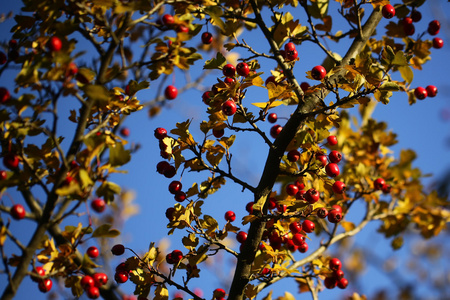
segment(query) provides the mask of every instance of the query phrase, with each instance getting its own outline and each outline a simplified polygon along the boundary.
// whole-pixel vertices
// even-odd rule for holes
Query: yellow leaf
[[[263,102],[253,103],[251,104],[259,108],[264,109],[268,109],[276,107],[283,104],[283,102],[281,101],[273,101],[272,103],[268,102]]]
[[[169,298],[169,293],[167,289],[163,286],[162,285],[158,285],[154,293],[155,295],[154,300],[168,300]]]
[[[258,288],[251,284],[248,284],[244,292],[247,298],[251,299],[255,298],[258,292]]]
[[[340,224],[344,229],[347,232],[352,230],[356,227],[355,226],[353,222],[341,221]]]

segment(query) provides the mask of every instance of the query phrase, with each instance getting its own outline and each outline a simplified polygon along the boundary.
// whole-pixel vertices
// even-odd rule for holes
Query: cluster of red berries
[[[419,100],[423,100],[428,97],[434,97],[436,96],[438,91],[436,86],[432,85],[429,85],[425,88],[421,87],[417,87],[414,91],[414,93],[415,97]]]
[[[38,283],[38,287],[39,289],[42,293],[46,293],[50,291],[52,287],[52,280],[49,278],[43,278],[46,274],[46,272],[44,268],[38,266],[32,271],[31,276],[31,280]]]
[[[226,293],[224,289],[218,288],[213,291],[213,299],[220,300],[225,300]]]
[[[332,272],[330,275],[325,278],[324,283],[325,287],[329,289],[332,289],[336,287],[336,286],[342,289],[345,289],[348,285],[348,280],[344,277],[344,273],[342,269],[342,265],[341,261],[337,258],[332,258],[329,262],[329,268]]]
[[[122,262],[116,267],[115,272],[114,278],[115,280],[118,284],[125,283],[129,278],[129,271],[125,263]]]
[[[285,60],[289,61],[293,61],[297,59],[298,57],[298,52],[294,43],[290,42],[289,42],[285,44],[284,49],[285,50],[280,50],[280,53]]]
[[[96,273],[92,275],[93,276],[87,275],[83,276],[80,282],[81,286],[86,293],[87,297],[90,299],[96,299],[100,297],[100,292],[99,288],[102,286],[107,284],[108,280],[108,276],[104,273]]]
[[[164,26],[163,29],[176,29],[174,30],[178,33],[189,33],[189,28],[185,25],[187,24],[180,23],[182,24],[175,24],[175,19],[173,15],[169,14],[164,14],[158,22],[159,24]]]
[[[155,137],[159,140],[160,153],[163,158],[165,159],[169,158],[169,153],[166,152],[167,148],[167,146],[163,141],[164,138],[167,137],[167,130],[163,128],[160,127],[155,129],[154,133]],[[157,172],[163,175],[167,178],[172,178],[176,173],[176,168],[168,163],[167,161],[162,161],[157,164]]]
[[[167,254],[166,257],[166,259],[167,263],[175,265],[179,263],[183,257],[183,253],[179,250],[173,250],[172,252]]]
[[[376,190],[380,190],[385,194],[389,194],[391,190],[391,185],[387,184],[385,180],[386,179],[380,178],[376,178],[378,179],[374,180],[374,189]]]
[[[181,190],[182,188],[182,183],[179,181],[173,181],[170,183],[168,188],[170,193],[174,195],[174,199],[178,202],[183,202],[187,197],[186,193]]]

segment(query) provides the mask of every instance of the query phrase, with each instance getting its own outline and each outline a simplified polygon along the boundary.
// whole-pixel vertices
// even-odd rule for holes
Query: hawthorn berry
[[[164,128],[159,127],[154,130],[154,135],[157,139],[161,140],[165,138],[166,136],[167,138],[167,130]]]
[[[334,150],[333,151],[332,150],[328,156],[331,162],[334,163],[338,163],[340,162],[342,158],[342,154],[338,151]]]
[[[332,258],[329,262],[329,268],[334,271],[340,270],[342,266],[342,265],[341,261],[337,258]]]
[[[236,216],[234,212],[232,211],[227,211],[225,214],[225,220],[231,222],[233,222],[236,218]]]
[[[164,94],[167,100],[172,100],[176,98],[178,94],[178,90],[175,86],[171,85],[170,85],[165,88]]]
[[[412,24],[405,24],[403,25],[404,33],[408,36],[410,36],[414,34],[415,32],[415,28],[414,24],[410,23]]]
[[[337,137],[333,135],[331,135],[327,137],[327,144],[330,146],[336,146],[338,143]]]
[[[246,77],[249,75],[250,70],[248,64],[244,62],[241,62],[237,64],[236,69],[237,74],[241,76]]]
[[[302,226],[300,222],[296,221],[294,222],[293,222],[289,224],[289,228],[293,234],[297,234],[298,233],[302,230]]]
[[[271,210],[275,209],[277,206],[277,202],[275,198],[271,197],[270,199],[269,197],[268,209]]]
[[[339,270],[334,270],[333,274],[336,279],[338,280],[344,277],[344,275],[345,275],[343,270],[341,269],[337,269]]]
[[[287,155],[287,159],[291,162],[295,162],[299,160],[300,156],[300,152],[298,150],[294,149],[292,150],[290,150]]]
[[[247,233],[243,231],[239,231],[236,236],[236,240],[240,243],[242,244],[243,243],[246,241],[248,235]]]
[[[268,83],[269,83],[271,82],[276,85],[278,84],[276,81],[275,76],[270,76],[265,80],[265,84],[267,87]]]
[[[180,191],[181,191],[182,187],[182,183],[179,181],[172,181],[169,185],[168,189],[171,194],[175,194]]]
[[[313,204],[317,202],[319,200],[320,196],[320,194],[316,189],[312,188],[308,190],[307,190],[304,196],[304,198],[309,204]]]
[[[302,244],[298,246],[298,251],[302,253],[308,252],[307,251],[309,247],[307,243],[305,242],[303,243]]]
[[[218,288],[213,291],[213,295],[216,299],[220,298],[224,298],[226,295],[226,293],[224,289]]]
[[[62,47],[62,43],[61,39],[55,36],[52,36],[47,43],[47,48],[52,52],[56,52],[60,51]]]
[[[121,127],[119,134],[120,132],[120,135],[124,137],[128,137],[130,134],[130,130],[128,128],[124,127],[122,129]]]
[[[299,190],[297,186],[294,184],[288,184],[286,187],[286,193],[291,196],[295,196]]]
[[[175,176],[176,172],[176,168],[174,166],[170,165],[164,170],[164,174],[163,175],[167,178],[171,178]]]
[[[333,184],[332,189],[334,193],[339,194],[343,194],[345,192],[346,188],[346,184],[340,181],[335,181]]]
[[[305,188],[305,184],[299,179],[298,178],[295,182],[295,185],[300,189],[298,190],[303,190]]]
[[[94,273],[92,277],[94,279],[94,283],[96,287],[98,287],[102,286],[106,284],[108,280],[108,276],[104,273]]]
[[[176,30],[176,32],[181,33],[187,33],[189,32],[189,28],[188,27],[183,25],[179,25]]]
[[[116,272],[114,278],[116,282],[120,284],[123,283],[124,283],[128,280],[129,276],[128,272]]]
[[[237,109],[236,103],[232,100],[226,100],[222,105],[222,111],[226,116],[230,116],[234,115]]]
[[[219,138],[220,138],[224,135],[225,131],[223,127],[222,129],[213,129],[212,132],[214,136],[214,137]]]
[[[324,284],[327,289],[331,289],[335,288],[337,284],[337,280],[333,277],[326,277],[324,280]]]
[[[209,104],[211,100],[211,96],[212,92],[210,91],[205,91],[202,95],[202,100],[205,104],[209,105]]]
[[[387,184],[385,184],[382,188],[382,192],[385,194],[389,194],[391,191],[391,185]]]
[[[286,246],[289,251],[294,252],[298,249],[298,247],[293,240],[289,240],[286,242]]]
[[[52,280],[48,278],[45,279],[41,280],[40,280],[38,284],[38,286],[39,290],[43,293],[46,293],[50,291],[52,287]]]
[[[21,220],[25,218],[26,212],[24,206],[20,204],[17,204],[13,205],[10,211],[11,217],[16,220]]]
[[[321,153],[317,153],[315,156],[315,158],[319,161],[322,166],[322,167],[327,165],[328,161],[328,160],[327,156]]]
[[[300,84],[300,87],[304,93],[305,92],[309,89],[310,86],[309,83],[305,82],[303,82]]]
[[[176,263],[178,263],[183,257],[183,253],[179,250],[174,250],[171,252],[172,258],[175,262]]]
[[[19,160],[18,156],[12,153],[7,153],[3,158],[3,164],[9,169],[13,170],[17,168],[19,164]]]
[[[436,96],[438,91],[436,86],[432,85],[428,85],[426,88],[427,93],[428,97],[434,97]]]
[[[166,161],[162,161],[158,163],[156,167],[158,173],[163,174],[165,173],[165,169],[166,170],[170,167],[172,166]]]
[[[99,288],[95,286],[92,286],[86,289],[86,293],[89,299],[96,299],[100,297],[100,293]]]
[[[386,183],[384,179],[382,178],[377,178],[374,182],[374,189],[377,190],[381,190]]]
[[[97,247],[93,246],[92,246],[87,249],[86,254],[91,258],[95,258],[99,256],[99,251]]]
[[[325,170],[328,176],[331,177],[335,177],[339,175],[340,173],[339,166],[335,163],[330,163],[326,165]]]
[[[296,48],[295,44],[291,42],[289,42],[285,44],[284,49],[287,52],[295,50]]]
[[[7,57],[5,53],[1,51],[0,52],[0,65],[2,65],[6,63],[7,61]]]
[[[346,289],[346,288],[348,285],[348,280],[345,278],[340,278],[337,282],[337,286],[341,289]]]
[[[291,51],[287,51],[286,54],[286,60],[291,61],[295,60],[296,58],[297,60],[298,55],[298,51],[295,49]]]
[[[304,220],[302,226],[303,231],[305,231],[307,233],[311,233],[313,232],[315,228],[315,224],[312,221],[308,220]]]
[[[442,48],[444,44],[444,42],[442,38],[436,37],[435,38],[434,37],[432,41],[433,47],[433,48],[438,49]]]
[[[328,210],[324,207],[322,207],[318,209],[317,212],[317,216],[320,218],[325,219],[323,218],[327,217],[328,213]]]
[[[270,123],[274,123],[276,122],[278,118],[276,113],[270,113],[268,116],[268,122]]]
[[[327,73],[325,68],[323,66],[319,65],[317,66],[315,66],[311,71],[311,75],[314,79],[319,80],[320,80],[324,79]]]
[[[408,17],[406,17],[402,19],[402,22],[403,26],[411,25],[413,22],[412,18]]]
[[[332,210],[334,210],[338,211],[342,213],[342,207],[338,205],[332,205]]]
[[[42,267],[38,266],[32,271],[30,276],[31,280],[35,282],[39,282],[41,280],[40,276],[41,277],[45,276],[46,272]]]
[[[115,244],[117,245],[114,245],[111,249],[112,254],[116,256],[120,256],[120,255],[124,254],[125,250],[125,249],[124,245],[120,244]]]
[[[415,9],[413,10],[412,10],[411,14],[411,18],[413,22],[417,23],[418,22],[422,19],[422,15],[421,12]]]
[[[6,180],[7,178],[7,172],[3,170],[1,170],[0,173],[0,180]]]
[[[441,26],[439,21],[438,20],[434,20],[429,23],[428,28],[427,30],[430,35],[435,35],[439,33],[440,29]]]
[[[296,195],[296,199],[299,200],[305,200],[305,197],[304,197],[306,193],[306,191],[304,190],[299,190],[299,191]]]
[[[341,221],[342,217],[342,212],[334,209],[330,211],[329,210],[328,217],[328,221],[331,223],[337,223]]]
[[[164,14],[166,15],[163,15],[162,19],[162,23],[166,26],[172,25],[174,22],[174,18],[173,16],[169,14]]]
[[[253,213],[253,206],[254,202],[249,202],[247,203],[245,208],[248,213],[251,214]]]
[[[94,286],[95,285],[95,281],[94,280],[91,276],[87,275],[84,275],[80,282],[81,286],[84,290],[86,290],[90,287]]]
[[[97,198],[91,202],[91,205],[92,209],[98,213],[100,213],[104,211],[106,207],[106,203],[103,199]]]
[[[224,79],[224,83],[229,84],[227,85],[234,83],[235,81],[235,79],[231,77],[227,77]]]
[[[234,65],[230,64],[227,64],[223,67],[222,71],[224,76],[229,77],[234,77],[236,73],[236,69]]]
[[[274,125],[270,130],[270,134],[272,138],[277,138],[281,131],[282,131],[283,127],[280,125]]]
[[[384,5],[382,9],[382,14],[384,18],[389,19],[393,18],[395,15],[395,9],[392,5],[388,4],[386,5]]]
[[[213,35],[209,32],[204,32],[203,34],[202,32],[201,39],[203,44],[211,44],[213,40]]]
[[[187,196],[185,192],[179,191],[178,193],[177,191],[174,197],[174,199],[178,202],[184,202],[182,201],[186,200]]]
[[[282,204],[278,204],[280,205],[276,205],[278,206],[276,207],[278,212],[281,213],[285,213],[287,210],[287,205]]]
[[[295,233],[294,235],[293,233],[292,239],[293,243],[298,246],[302,245],[305,241],[305,237],[301,234],[299,233]]]

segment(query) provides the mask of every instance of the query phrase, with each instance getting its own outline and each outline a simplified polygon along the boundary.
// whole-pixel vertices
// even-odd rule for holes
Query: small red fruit
[[[187,33],[189,32],[189,28],[187,26],[181,25],[177,27],[176,32],[181,33]]]
[[[175,99],[177,97],[178,93],[178,91],[176,87],[172,85],[168,85],[170,86],[167,86],[164,92],[166,99],[171,100]]]
[[[286,187],[286,193],[291,196],[295,196],[299,190],[297,186],[294,184],[288,184]]]
[[[310,204],[314,204],[315,203],[319,200],[320,196],[320,194],[316,189],[312,188],[308,190],[307,190],[304,196],[305,200]]]
[[[316,155],[316,159],[319,161],[322,166],[322,167],[327,165],[328,161],[328,160],[327,156],[321,153],[317,153]]]
[[[402,23],[404,26],[411,25],[413,22],[412,18],[408,17],[406,17],[402,19]]]
[[[328,217],[328,221],[331,223],[337,223],[341,221],[342,217],[342,212],[337,210],[334,210],[334,209],[330,211],[327,217]]]
[[[438,91],[436,86],[432,85],[428,85],[426,88],[426,90],[429,98],[430,97],[434,97],[436,96]]]
[[[270,76],[266,79],[265,84],[266,86],[271,82],[276,85],[278,84],[276,81],[275,77],[274,76]]]
[[[339,166],[335,163],[329,163],[325,168],[325,170],[328,176],[332,177],[336,177],[337,176],[340,174]]]
[[[411,13],[411,17],[413,22],[418,22],[422,19],[422,15],[420,11],[414,9]]]
[[[282,131],[283,127],[280,125],[275,125],[271,128],[270,133],[271,137],[276,138],[277,138],[281,131]]]
[[[99,256],[99,251],[97,247],[93,246],[92,246],[88,248],[86,254],[87,252],[87,255],[91,258],[95,258]]]
[[[61,50],[62,46],[62,42],[58,37],[54,36],[52,37],[51,37],[47,43],[47,46],[49,50],[53,52],[57,52]]]
[[[0,65],[2,65],[6,63],[7,61],[7,57],[5,53],[1,51],[0,52]]]
[[[289,240],[286,242],[286,246],[289,251],[294,252],[298,249],[298,247],[293,240]]]
[[[309,83],[305,82],[303,82],[300,84],[300,88],[304,91],[302,92],[306,92],[309,88],[310,87]]]
[[[333,205],[332,208],[332,210],[334,210],[338,211],[342,213],[342,207],[338,205]]]
[[[129,275],[128,272],[116,272],[114,278],[117,283],[122,284],[120,283],[125,283],[128,279]]]
[[[268,122],[270,123],[274,123],[276,122],[278,118],[276,113],[270,113],[268,116]]]
[[[83,277],[80,282],[81,286],[84,290],[86,290],[90,287],[94,286],[95,284],[94,280],[91,276],[87,275],[83,276]]]
[[[385,184],[382,189],[382,192],[385,194],[389,194],[391,191],[391,187],[392,189],[391,185],[387,184]]]
[[[223,298],[227,295],[226,294],[225,290],[221,289],[222,288],[218,288],[213,291],[213,295],[216,299]]]
[[[332,187],[333,192],[337,194],[343,194],[345,192],[346,188],[346,184],[340,181],[335,181]]]
[[[182,201],[186,200],[187,196],[185,193],[185,192],[180,191],[176,193],[174,197],[174,199],[178,202],[184,202]]]
[[[253,206],[254,202],[249,202],[246,204],[246,208],[245,208],[248,213],[251,214],[253,213]]]
[[[73,62],[70,62],[68,66],[67,71],[66,71],[68,76],[73,76],[77,74],[78,73],[78,69],[77,65]]]
[[[211,44],[213,39],[213,37],[211,33],[209,32],[204,32],[203,34],[202,32],[201,39],[203,44]]]
[[[332,151],[331,151],[328,157],[329,157],[329,158],[332,163],[338,163],[340,162],[342,158],[342,154],[338,151],[334,150]]]
[[[277,202],[276,198],[269,198],[268,209],[271,210],[275,209],[277,206]]]
[[[243,243],[246,241],[248,235],[247,233],[243,231],[239,231],[236,236],[236,240],[240,243],[242,244]]]
[[[299,160],[300,156],[300,152],[298,150],[294,149],[295,150],[290,150],[287,155],[287,159],[291,162],[295,162]]]
[[[106,202],[102,199],[98,198],[98,199],[93,200],[91,204],[92,209],[98,213],[100,213],[104,211],[106,207]]]
[[[327,137],[327,142],[329,146],[336,146],[338,143],[337,137],[333,135],[331,135]]]
[[[381,190],[386,183],[384,179],[382,178],[377,178],[374,182],[374,189],[377,190]]]
[[[342,266],[342,265],[341,261],[337,258],[332,258],[329,262],[329,268],[334,271],[340,270]]]
[[[175,166],[169,165],[169,167],[168,167],[164,170],[164,174],[163,175],[167,178],[171,178],[175,176],[176,172],[176,168],[174,167]]]
[[[427,30],[430,35],[435,35],[439,33],[441,26],[439,21],[435,20],[434,20],[429,23],[428,28]]]
[[[382,14],[384,18],[389,19],[393,18],[395,15],[395,9],[392,5],[388,4],[386,5],[384,5],[382,9]]]
[[[286,54],[286,60],[291,61],[292,61],[298,58],[298,51],[295,49],[291,51],[287,51]]]
[[[324,281],[324,284],[327,289],[331,289],[335,288],[337,284],[337,280],[333,277],[326,277]]]
[[[46,273],[47,272],[43,268],[38,266],[32,271],[31,276],[30,275],[32,281],[37,282],[38,282],[42,279],[38,277],[44,277]]]
[[[300,245],[298,247],[299,252],[303,253],[307,252],[307,251],[309,247],[307,243],[305,242]]]
[[[168,189],[171,194],[176,194],[176,193],[181,191],[182,187],[182,183],[179,181],[172,181],[169,185]]]
[[[158,163],[156,167],[158,173],[163,174],[164,174],[167,169],[171,167],[171,165],[166,161],[162,161]]]
[[[319,80],[320,80],[324,79],[327,73],[325,68],[323,66],[319,65],[317,66],[315,66],[311,71],[311,75],[314,79]]]
[[[315,228],[315,224],[312,221],[308,220],[304,220],[303,224],[302,225],[302,229],[307,233],[311,233],[313,232]]]
[[[224,135],[225,131],[223,127],[222,129],[213,129],[212,132],[214,136],[214,137],[219,138],[220,138]]]
[[[236,72],[236,68],[231,64],[227,64],[223,67],[222,71],[224,76],[229,77],[234,77]]]
[[[128,128],[124,127],[120,129],[120,135],[124,137],[128,137],[130,133],[130,130]]]
[[[173,215],[175,212],[176,211],[174,207],[170,207],[166,209],[165,215],[168,220],[171,221],[173,220],[174,215]]]
[[[99,287],[106,284],[108,280],[108,278],[106,274],[104,273],[96,273],[92,276],[94,280],[94,282],[96,287]]]
[[[224,83],[229,84],[227,85],[234,83],[235,81],[235,79],[231,77],[227,77],[224,79]]]
[[[234,212],[232,211],[227,211],[225,214],[225,220],[231,222],[233,222],[236,218],[236,216]]]
[[[222,105],[222,112],[227,116],[231,116],[235,114],[237,109],[236,103],[232,100],[226,100]]]
[[[337,281],[337,286],[341,289],[346,289],[346,288],[348,285],[348,280],[346,278],[342,278]]]
[[[20,204],[16,204],[12,206],[10,213],[13,219],[18,220],[24,219],[26,214],[25,208]]]
[[[39,281],[38,287],[39,289],[42,293],[46,293],[50,291],[52,287],[52,280],[48,278]]]
[[[236,69],[237,74],[241,76],[246,77],[249,75],[250,70],[248,64],[244,62],[241,62],[237,64]]]
[[[317,214],[318,217],[323,219],[326,218],[329,212],[328,211],[325,207],[321,207],[323,208],[318,209]]]
[[[211,97],[212,93],[211,91],[207,91],[203,93],[202,96],[202,100],[205,104],[209,105],[210,101],[211,101]]]
[[[120,255],[124,254],[125,250],[125,249],[124,245],[120,244],[115,244],[117,245],[114,245],[111,249],[112,254],[116,256],[120,256]]]
[[[341,269],[337,270],[336,269],[333,273],[334,277],[338,280],[339,280],[345,276],[343,275],[345,275],[343,270]]]
[[[291,51],[296,50],[296,47],[294,43],[290,42],[286,44],[285,43],[284,50],[287,52]]]
[[[300,222],[293,222],[289,224],[289,228],[294,235],[298,233],[302,230],[302,226]]]
[[[17,168],[19,164],[19,159],[17,155],[10,153],[6,153],[3,159],[3,164],[9,169],[13,170]]]
[[[173,16],[169,14],[164,14],[166,15],[163,15],[162,19],[162,23],[167,26],[172,25],[174,22],[174,18]]]
[[[305,244],[305,238],[302,234],[298,233],[295,233],[292,238],[293,243],[297,246],[301,246],[304,242]]]
[[[163,138],[167,137],[167,130],[164,128],[159,127],[155,129],[154,134],[155,137],[160,140],[165,139]]]
[[[92,286],[87,289],[86,288],[86,293],[89,299],[96,299],[100,297],[100,292],[98,287]]]
[[[408,36],[410,36],[414,34],[415,32],[415,28],[414,24],[410,23],[412,24],[404,24],[403,29],[404,29],[404,33]]]
[[[432,40],[433,46],[433,48],[438,49],[442,48],[444,44],[444,42],[442,38],[436,37]]]

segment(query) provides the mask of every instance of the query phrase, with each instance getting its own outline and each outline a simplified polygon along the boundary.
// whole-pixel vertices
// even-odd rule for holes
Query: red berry
[[[341,289],[345,289],[348,285],[348,280],[346,278],[342,278],[337,281],[337,286]]]
[[[432,40],[433,46],[433,48],[438,49],[442,48],[444,44],[444,42],[442,38],[436,37]]]
[[[7,61],[7,57],[5,53],[1,51],[0,52],[0,65],[2,65],[6,63]]]
[[[90,287],[94,286],[95,285],[95,281],[94,280],[91,276],[87,275],[86,275],[81,279],[80,283],[83,289],[86,290]]]
[[[174,259],[175,263],[178,263],[183,257],[183,253],[179,250],[173,250],[171,254],[172,255],[172,259]]]
[[[37,282],[38,282],[42,279],[39,277],[41,277],[45,276],[46,272],[43,268],[38,266],[32,271],[31,276],[30,275],[32,281]]]
[[[128,128],[124,127],[120,129],[120,135],[124,137],[128,137],[130,133],[130,130]]]
[[[222,288],[218,288],[213,291],[213,295],[216,299],[220,298],[224,298],[226,295],[226,294],[225,290],[221,289]]]
[[[10,153],[6,153],[3,159],[3,164],[9,169],[13,170],[17,168],[19,164],[19,159],[17,155]]]
[[[289,251],[294,252],[298,249],[298,247],[294,242],[293,240],[289,240],[286,242],[286,246]]]
[[[281,131],[282,131],[283,127],[280,125],[275,125],[271,128],[270,133],[271,137],[276,138],[277,138]]]
[[[334,271],[340,270],[342,266],[342,265],[341,261],[337,258],[332,258],[329,262],[329,268]]]
[[[325,219],[323,218],[327,217],[328,213],[328,210],[324,207],[323,207],[317,210],[317,216],[320,218]]]
[[[202,96],[202,100],[205,104],[209,105],[210,101],[211,101],[211,97],[212,93],[211,91],[207,91],[203,93]]]
[[[166,26],[172,25],[174,22],[174,18],[173,16],[169,14],[164,14],[166,15],[163,15],[162,19],[162,23]]]
[[[315,203],[319,200],[320,196],[320,194],[316,189],[312,188],[308,190],[307,190],[304,196],[305,200],[310,204],[314,204]]]
[[[288,184],[286,187],[286,193],[291,196],[295,196],[299,190],[297,186],[294,184]]]
[[[325,68],[323,66],[319,65],[317,66],[315,66],[311,71],[311,75],[314,79],[319,80],[320,80],[324,79],[327,73]]]
[[[302,229],[307,233],[311,233],[313,232],[315,228],[315,224],[312,221],[308,220],[304,220],[303,224],[302,225]]]
[[[271,210],[275,209],[277,206],[277,202],[275,198],[269,198],[268,209]]]
[[[285,43],[284,50],[287,52],[295,50],[296,48],[295,44],[291,42],[290,42],[286,44]]]
[[[157,172],[161,174],[164,174],[167,169],[171,167],[171,166],[168,162],[164,161],[162,161],[158,163],[156,167],[157,168]]]
[[[391,191],[391,185],[387,184],[385,184],[382,188],[382,192],[385,194],[389,194]]]
[[[254,202],[248,202],[246,205],[246,211],[250,214],[254,213],[253,212],[253,206]]]
[[[297,234],[298,233],[302,230],[302,226],[300,222],[293,222],[289,224],[289,228],[293,234]]]
[[[222,129],[213,129],[212,132],[214,136],[214,137],[219,138],[220,138],[224,135],[225,131],[223,127]]]
[[[176,32],[181,33],[187,33],[189,32],[189,28],[188,27],[183,25],[179,25],[176,30]]]
[[[17,40],[13,39],[11,39],[8,44],[10,49],[16,49],[18,48],[18,44]]]
[[[290,150],[287,155],[287,159],[292,162],[295,162],[299,160],[300,156],[300,152],[298,150],[294,149],[295,150]]]
[[[337,284],[337,280],[333,277],[326,277],[324,281],[324,284],[327,289],[331,289],[335,288]]]
[[[410,23],[412,24],[404,24],[403,29],[404,29],[404,33],[408,36],[410,36],[414,34],[415,32],[415,28],[414,24]]]
[[[172,85],[168,85],[170,86],[167,86],[164,92],[166,99],[171,100],[175,99],[177,97],[178,93],[178,91],[176,87]]]
[[[120,284],[121,283],[125,283],[128,279],[129,275],[128,272],[116,272],[114,278],[116,282]]]
[[[115,244],[117,245],[114,245],[111,249],[112,254],[116,256],[120,256],[120,255],[124,254],[125,250],[125,249],[124,245],[120,244]]]
[[[307,243],[305,242],[300,245],[298,247],[299,252],[303,253],[307,252],[307,251],[309,247]]]
[[[298,51],[295,49],[291,51],[287,51],[286,54],[286,60],[291,61],[295,60],[296,58],[297,60],[298,55]]]
[[[411,25],[413,22],[412,18],[408,17],[406,17],[402,19],[402,24],[405,26]]]
[[[333,273],[334,277],[338,280],[344,277],[345,274],[344,273],[342,269],[337,269],[339,270],[335,270]]]
[[[242,62],[237,64],[236,69],[237,74],[241,76],[246,77],[249,75],[250,70],[248,64],[244,62]]]
[[[337,194],[343,194],[345,192],[346,188],[346,184],[340,181],[335,181],[332,187],[333,192]]]
[[[247,233],[243,231],[239,231],[236,236],[236,240],[240,243],[242,244],[243,243],[246,241],[248,235]]]
[[[92,276],[94,280],[94,282],[96,287],[99,287],[106,284],[108,280],[108,278],[106,274],[104,273],[96,273]]]
[[[17,204],[13,205],[10,211],[10,213],[13,219],[18,220],[24,219],[26,214],[25,208],[20,204]]]
[[[340,173],[339,166],[335,163],[329,163],[325,168],[325,170],[328,176],[333,177],[335,177],[339,175]]]
[[[384,18],[389,19],[393,18],[395,15],[395,10],[393,6],[389,4],[385,5],[384,5],[382,9],[382,14]]]
[[[87,252],[87,255],[91,258],[95,258],[99,256],[99,251],[97,247],[93,246],[92,246],[88,248],[86,254]]]
[[[430,35],[435,35],[439,33],[440,29],[441,26],[439,21],[435,20],[434,20],[429,23],[428,28],[427,30]]]
[[[303,190],[305,188],[305,184],[301,181],[299,179],[295,181],[295,185],[298,185],[296,186],[300,189],[298,190]]]
[[[176,208],[170,207],[166,209],[165,215],[168,220],[171,221],[173,220],[173,215],[176,210],[174,209]]]
[[[342,158],[342,154],[338,151],[334,150],[332,151],[331,151],[328,157],[329,157],[329,158],[332,163],[338,163],[340,162]]]
[[[382,178],[377,178],[374,182],[374,189],[377,190],[381,190],[386,183],[384,179]]]
[[[305,92],[309,89],[310,86],[309,83],[305,82],[302,82],[300,85],[300,86],[304,93]]]
[[[165,139],[163,138],[167,137],[167,130],[164,128],[159,127],[155,129],[154,134],[155,137],[160,140]]]
[[[297,246],[301,246],[304,242],[305,244],[305,238],[302,234],[298,233],[294,233],[292,237],[292,242]]]
[[[176,172],[176,168],[174,166],[170,165],[164,170],[164,174],[163,175],[167,178],[171,178],[175,176]]]
[[[224,83],[229,84],[227,85],[234,83],[235,81],[235,79],[231,77],[227,77],[224,79]]]
[[[230,116],[234,115],[237,109],[236,103],[232,100],[226,100],[222,105],[222,111],[226,116]]]
[[[51,37],[47,43],[47,46],[49,50],[53,52],[57,52],[61,50],[62,46],[62,42],[58,37],[54,36],[52,37]]]
[[[270,113],[268,116],[268,122],[270,123],[274,123],[276,122],[278,118],[276,113]]]
[[[169,185],[168,189],[171,194],[176,194],[176,193],[181,191],[182,187],[182,183],[179,181],[172,181]]]
[[[270,81],[271,82],[276,85],[277,85],[277,84],[276,80],[274,76],[270,76],[266,79],[265,83],[266,87]]]
[[[319,153],[321,154],[317,153],[319,154],[316,154],[316,158],[320,163],[322,166],[326,166],[328,162],[328,159],[326,155]]]
[[[341,221],[342,217],[342,212],[337,210],[334,210],[334,209],[330,211],[327,217],[328,217],[328,221],[332,223],[337,223]]]
[[[336,146],[338,144],[337,137],[333,135],[329,136],[327,138],[327,144],[330,146]]]
[[[209,32],[204,32],[203,34],[202,32],[201,39],[203,44],[211,44],[213,39],[213,37],[211,33]]]
[[[180,191],[176,193],[174,197],[174,199],[178,202],[184,202],[182,201],[186,200],[187,196],[185,193],[185,192]]]
[[[281,205],[277,205],[277,211],[281,213],[285,213],[287,209],[287,205],[285,205],[279,204]]]
[[[87,289],[86,288],[86,293],[89,299],[96,299],[100,297],[99,287],[92,286]]]
[[[106,202],[102,199],[98,198],[98,199],[93,200],[91,204],[92,209],[98,213],[100,213],[104,211],[106,207]]]
[[[438,91],[436,86],[432,85],[428,85],[426,88],[427,93],[428,97],[434,97],[436,96]]]
[[[222,71],[224,76],[229,77],[234,77],[236,72],[236,68],[231,64],[227,64],[223,67]]]
[[[129,274],[129,271],[125,263],[123,262],[121,263],[115,268],[115,272],[128,272]]]
[[[52,280],[48,278],[39,281],[38,286],[39,290],[43,293],[46,293],[50,291],[52,287]]]
[[[332,210],[334,210],[338,211],[342,213],[342,207],[338,205],[333,205],[332,208]]]
[[[227,211],[225,214],[225,220],[231,222],[233,222],[236,218],[236,216],[234,212],[232,211]]]
[[[413,10],[411,13],[411,17],[413,22],[418,22],[422,19],[422,15],[420,11],[417,10]]]

